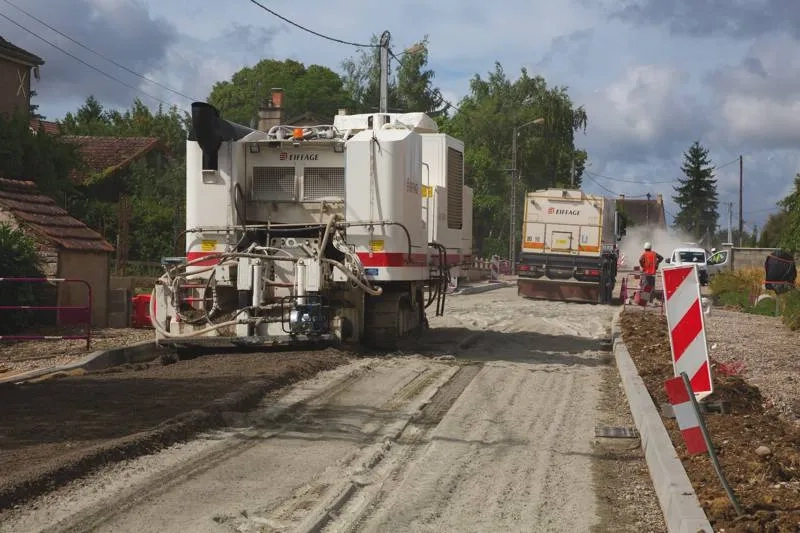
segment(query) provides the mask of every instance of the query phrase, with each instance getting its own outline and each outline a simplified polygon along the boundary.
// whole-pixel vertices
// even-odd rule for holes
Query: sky
[[[283,16],[320,33],[356,43],[369,42],[371,36],[389,29],[393,51],[399,52],[429,35],[429,65],[436,73],[435,83],[453,104],[467,93],[472,76],[489,74],[498,60],[513,79],[524,66],[532,75],[541,74],[550,85],[566,86],[574,104],[586,107],[589,129],[577,135],[576,144],[588,151],[590,163],[584,178],[584,190],[595,193],[634,196],[663,194],[669,221],[677,210],[672,198],[684,153],[695,140],[707,147],[718,178],[720,225],[727,227],[729,202],[733,202],[734,228],[738,221],[739,155],[743,157],[743,210],[746,229],[762,225],[779,200],[789,193],[800,164],[800,121],[794,115],[800,108],[800,3],[781,0],[503,0],[502,5],[480,0],[394,1],[342,0],[307,2],[261,0],[263,4]],[[128,108],[136,96],[154,107],[161,101],[187,109],[192,100],[205,100],[213,84],[264,58],[291,59],[339,70],[342,59],[358,54],[354,47],[325,40],[291,26],[247,0],[61,0],[0,0],[0,36],[44,58],[34,100],[49,121],[61,118],[92,94],[107,108]]]

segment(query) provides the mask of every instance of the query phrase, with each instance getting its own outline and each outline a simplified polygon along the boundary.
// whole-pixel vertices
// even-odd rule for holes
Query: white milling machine
[[[391,348],[396,340],[427,325],[425,309],[435,303],[437,316],[443,313],[447,286],[471,260],[472,226],[472,190],[464,185],[463,142],[438,132],[436,123],[423,113],[354,115],[338,115],[331,126],[275,126],[265,133],[220,119],[218,111],[207,103],[192,104],[192,126],[187,144],[186,255],[157,281],[151,300],[151,317],[158,343],[183,347],[208,345],[263,346],[316,342],[350,342]]]

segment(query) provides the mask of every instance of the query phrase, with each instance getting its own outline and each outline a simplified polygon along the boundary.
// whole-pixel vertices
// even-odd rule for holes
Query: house
[[[648,193],[647,199],[629,199],[622,195],[617,199],[618,209],[626,216],[630,226],[653,227],[659,229],[667,230],[667,226],[662,194],[658,194],[653,200]]]
[[[0,114],[11,115],[18,110],[28,113],[30,107],[31,83],[31,74],[38,79],[39,73],[39,67],[45,63],[41,58],[23,49],[16,46],[0,37]]]
[[[41,130],[50,135],[57,135],[60,133],[60,129],[58,123],[50,121],[41,120],[36,118],[31,118],[29,124],[30,122],[30,130],[35,134]]]
[[[88,136],[73,136],[67,135],[62,137],[63,141],[76,145],[85,165],[83,169],[73,172],[72,179],[77,185],[87,185],[115,175],[126,169],[133,163],[152,154],[165,154],[158,137],[110,137]]]
[[[45,275],[51,277],[85,280],[90,285],[92,293],[92,323],[94,327],[105,327],[107,323],[109,288],[109,256],[115,250],[101,235],[71,216],[51,198],[42,194],[34,182],[11,180],[0,178],[0,221],[21,229],[33,239],[37,246]],[[71,305],[78,306],[85,305],[87,296],[84,288],[77,284],[63,283],[58,287],[57,306]]]

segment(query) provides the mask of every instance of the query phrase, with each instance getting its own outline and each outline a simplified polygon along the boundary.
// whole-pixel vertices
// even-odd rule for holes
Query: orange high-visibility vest
[[[657,254],[653,251],[645,251],[642,255],[640,259],[640,265],[644,274],[647,275],[655,275],[657,271]]]

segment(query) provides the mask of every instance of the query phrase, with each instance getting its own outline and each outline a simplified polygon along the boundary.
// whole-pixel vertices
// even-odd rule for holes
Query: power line
[[[10,22],[24,31],[39,39],[68,56],[102,75],[122,85],[149,97],[150,98],[171,108],[174,105],[148,93],[141,89],[127,83],[85,61],[48,40],[2,13],[0,13],[0,17]]]
[[[665,184],[670,183],[674,183],[676,180],[654,181],[643,181],[632,179],[618,178],[600,174],[584,170],[584,173],[599,178],[605,179],[611,181],[645,185]]]
[[[59,35],[67,39],[73,43],[105,60],[124,70],[129,73],[164,89],[189,101],[198,101],[198,99],[193,98],[173,89],[137,72],[102,54],[62,32],[50,25],[44,21],[8,0],[1,0],[3,1],[37,22]]]
[[[601,184],[590,176],[588,173],[584,172],[585,177],[586,177],[593,183],[597,186],[609,193],[615,196],[621,196],[623,195],[606,187]],[[649,195],[645,194],[642,195],[633,196],[625,195],[625,198],[630,199],[646,198]]]
[[[365,44],[348,41],[336,38],[317,32],[295,22],[277,13],[259,2],[255,0],[248,0],[253,4],[257,6],[283,21],[304,31],[330,41],[361,48],[379,48],[381,45],[373,44]]]

